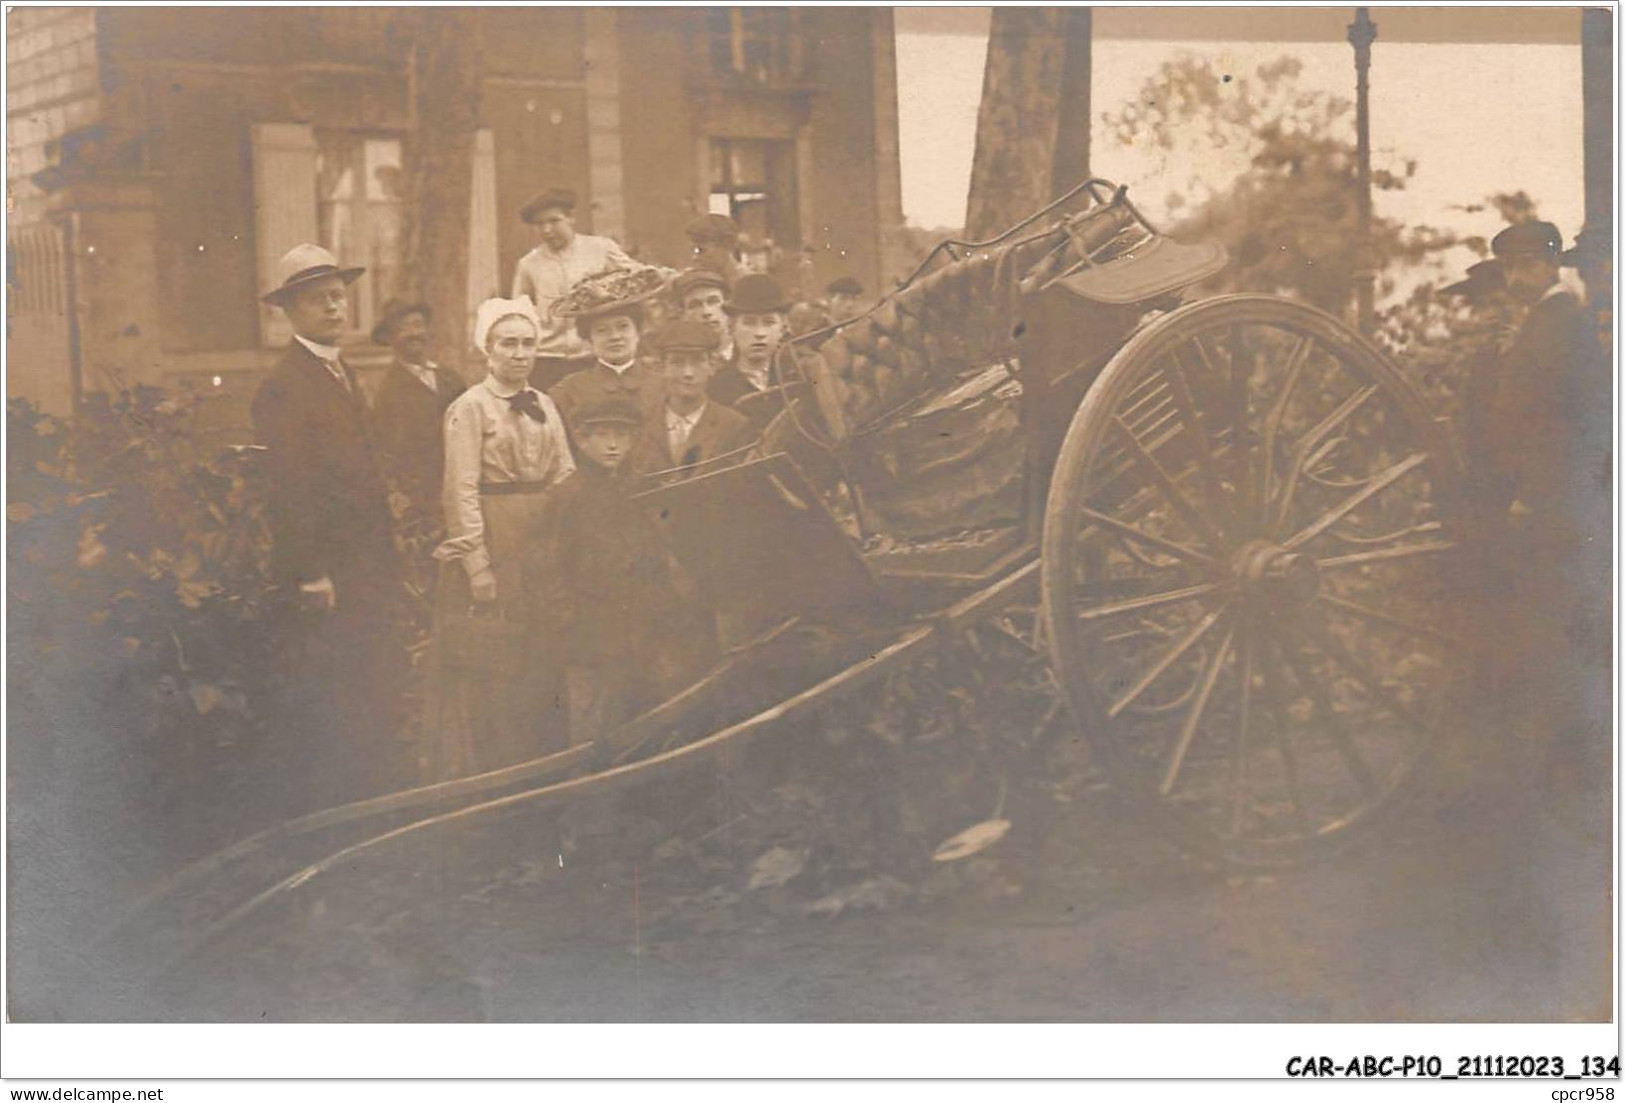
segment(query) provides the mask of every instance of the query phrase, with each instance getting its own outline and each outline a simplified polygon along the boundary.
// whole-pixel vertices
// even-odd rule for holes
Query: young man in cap
[[[320,806],[391,788],[406,779],[406,762],[393,738],[402,655],[391,641],[391,608],[398,576],[386,487],[359,383],[338,349],[348,321],[348,287],[365,269],[340,266],[331,253],[315,244],[302,244],[289,251],[279,262],[279,284],[262,299],[286,313],[295,337],[251,403],[256,440],[267,448],[267,493],[275,572],[306,610],[311,630],[298,646],[295,725],[316,741],[305,755],[309,804]]]
[[[544,506],[525,569],[535,624],[565,670],[572,745],[593,741],[676,690],[677,670],[689,669],[683,654],[696,619],[685,594],[691,590],[665,548],[662,536],[633,494],[632,453],[645,414],[631,395],[624,393],[593,394],[566,416],[576,447],[577,470],[557,486]]]
[[[719,365],[714,331],[703,322],[681,319],[668,324],[654,339],[662,376],[664,398],[658,417],[647,420],[638,450],[638,467],[642,474],[693,466],[744,447],[753,439],[750,422],[743,414],[710,399],[705,388]]]
[[[864,292],[863,285],[852,276],[842,276],[829,284],[826,289],[828,297],[828,314],[832,323],[839,324],[850,320],[861,311]]]
[[[715,270],[704,268],[691,268],[679,274],[672,282],[673,297],[680,307],[682,317],[706,324],[717,336],[717,352],[723,361],[731,360],[733,353],[733,341],[728,316],[724,308],[729,286],[727,277]]]
[[[712,213],[699,216],[689,222],[684,229],[692,244],[692,267],[710,270],[721,274],[728,283],[741,275],[740,229],[731,217]]]
[[[1528,314],[1496,364],[1493,381],[1481,396],[1483,433],[1471,462],[1476,541],[1484,548],[1485,585],[1495,621],[1488,632],[1497,717],[1547,749],[1552,770],[1568,765],[1578,776],[1607,771],[1606,672],[1602,676],[1600,697],[1586,684],[1595,663],[1586,654],[1607,654],[1606,631],[1598,632],[1591,611],[1608,578],[1610,416],[1607,407],[1611,376],[1583,302],[1560,281],[1561,234],[1551,223],[1535,221],[1508,226],[1491,243],[1511,296],[1528,305]]]
[[[577,195],[568,189],[552,188],[531,199],[519,212],[522,220],[536,227],[539,240],[537,246],[521,258],[516,267],[511,297],[530,297],[544,326],[531,385],[545,391],[565,375],[590,361],[588,347],[566,320],[555,318],[551,312],[554,303],[565,296],[577,281],[603,271],[632,267],[634,263],[612,238],[576,233],[574,222]]]
[[[387,473],[412,508],[429,519],[438,518],[444,463],[442,424],[446,409],[467,387],[457,373],[436,364],[428,358],[430,311],[427,304],[391,300],[382,308],[382,316],[371,335],[373,343],[388,346],[394,354],[373,403],[373,421]]]

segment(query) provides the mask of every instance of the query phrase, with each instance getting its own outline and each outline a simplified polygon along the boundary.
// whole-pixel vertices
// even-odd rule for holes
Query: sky
[[[1575,9],[1377,9],[1372,10],[1380,32],[1372,58],[1372,128],[1375,160],[1416,158],[1419,173],[1404,192],[1378,192],[1378,214],[1472,233],[1495,232],[1498,216],[1452,209],[1493,192],[1524,189],[1536,200],[1539,211],[1572,238],[1583,218],[1580,65]],[[1341,36],[1352,9],[1270,11],[1271,28],[1292,41],[1255,42],[1256,14],[1236,9],[1161,11],[1096,8],[1093,55],[1094,173],[1124,182],[1152,218],[1163,211],[1168,171],[1181,178],[1201,152],[1192,150],[1183,163],[1164,166],[1136,150],[1106,143],[1098,118],[1129,103],[1161,62],[1187,51],[1212,57],[1241,73],[1286,54],[1305,62],[1300,85],[1353,97],[1353,53]],[[904,215],[916,226],[959,226],[963,221],[986,47],[987,9],[897,9],[897,50]],[[1201,34],[1203,38],[1178,41],[1141,35]],[[1448,36],[1473,43],[1422,41]]]

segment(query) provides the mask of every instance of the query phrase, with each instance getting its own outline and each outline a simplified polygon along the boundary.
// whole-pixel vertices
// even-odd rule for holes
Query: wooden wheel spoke
[[[1297,630],[1307,636],[1332,662],[1341,667],[1363,687],[1368,695],[1390,713],[1423,736],[1428,734],[1427,725],[1385,685],[1358,659],[1353,655],[1341,641],[1314,616],[1305,615],[1292,618]]]
[[[1357,390],[1300,439],[1295,448],[1291,464],[1272,526],[1277,529],[1286,522],[1297,486],[1308,459],[1326,437],[1356,412],[1379,390],[1378,384],[1370,384]]]
[[[1289,725],[1287,711],[1277,683],[1277,667],[1266,659],[1263,664],[1262,677],[1266,705],[1271,714],[1277,752],[1281,760],[1289,800],[1292,807],[1294,819],[1303,833],[1312,833],[1313,829],[1305,810],[1294,739]],[[1259,649],[1261,653],[1269,649],[1261,645]]]
[[[1327,736],[1366,799],[1373,800],[1380,794],[1380,788],[1375,775],[1339,716],[1335,711],[1320,679],[1305,660],[1285,642],[1278,641],[1277,646],[1287,663],[1293,670],[1301,687],[1312,703],[1315,714],[1324,724]]]
[[[1179,736],[1165,771],[1160,787],[1161,794],[1166,797],[1172,792],[1185,758],[1193,741],[1214,686],[1233,645],[1235,633],[1233,628],[1224,638],[1204,668],[1195,697],[1182,724]]]
[[[1289,356],[1281,388],[1263,419],[1262,468],[1259,484],[1259,501],[1267,506],[1274,494],[1273,480],[1277,437],[1291,399],[1314,344],[1313,338],[1300,337]]]
[[[1199,453],[1196,460],[1198,471],[1206,484],[1209,500],[1221,511],[1220,522],[1229,531],[1233,526],[1229,522],[1226,499],[1218,478],[1215,448],[1195,402],[1182,356],[1177,349],[1169,358],[1171,370],[1165,373],[1170,392],[1183,425],[1187,426]],[[1193,338],[1191,342],[1205,371],[1216,375],[1206,349],[1199,338]]]
[[[1243,632],[1238,654],[1237,667],[1239,677],[1235,753],[1232,763],[1230,833],[1235,836],[1240,833],[1244,813],[1248,779],[1247,760],[1252,713],[1252,683],[1255,645],[1253,626],[1249,623]]]
[[[1146,472],[1169,504],[1199,536],[1215,547],[1223,547],[1224,542],[1208,518],[1193,506],[1173,478],[1151,452],[1144,447],[1121,418],[1116,417],[1114,424],[1127,450]]]
[[[1456,544],[1451,541],[1431,541],[1423,543],[1404,545],[1398,547],[1358,552],[1318,559],[1315,566],[1323,573],[1376,563],[1437,555],[1455,550]]]
[[[1197,599],[1218,593],[1229,588],[1228,583],[1216,582],[1197,585],[1160,593],[1131,598],[1079,611],[1076,615],[1078,620],[1087,621],[1099,620],[1135,612],[1141,612]]]
[[[1325,605],[1373,623],[1382,624],[1412,636],[1427,638],[1455,647],[1466,647],[1466,641],[1443,631],[1423,625],[1416,624],[1356,601],[1329,594],[1319,594],[1316,599]]]
[[[1395,483],[1428,459],[1428,453],[1417,452],[1391,466],[1368,481],[1364,487],[1348,497],[1320,518],[1285,541],[1283,547],[1289,550],[1297,548],[1312,540],[1336,524],[1360,506]]]
[[[1227,610],[1229,606],[1221,606],[1208,612],[1162,655],[1124,694],[1111,704],[1107,711],[1108,718],[1115,719],[1132,704],[1159,678],[1210,631]]]
[[[1219,564],[1210,556],[1189,546],[1146,531],[1112,516],[1083,506],[1079,511],[1083,517],[1128,539],[1150,547],[1165,551],[1190,563],[1209,568],[1216,568]]]

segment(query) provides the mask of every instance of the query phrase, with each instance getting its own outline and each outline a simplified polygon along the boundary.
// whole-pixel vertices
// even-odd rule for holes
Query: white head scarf
[[[477,309],[472,337],[474,345],[484,354],[487,349],[487,342],[490,331],[498,321],[510,316],[520,316],[530,320],[539,338],[543,328],[532,301],[525,296],[511,299],[499,298],[486,299]]]

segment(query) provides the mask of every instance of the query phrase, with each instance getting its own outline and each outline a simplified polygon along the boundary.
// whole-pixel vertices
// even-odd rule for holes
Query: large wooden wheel
[[[1155,820],[1207,855],[1248,866],[1298,861],[1370,822],[1406,785],[1450,708],[1461,649],[1449,613],[1459,603],[1458,464],[1447,435],[1412,388],[1373,346],[1318,309],[1264,296],[1236,295],[1184,306],[1138,332],[1108,364],[1075,414],[1057,461],[1045,521],[1043,595],[1054,669],[1076,718],[1099,751],[1115,786],[1145,804]]]

